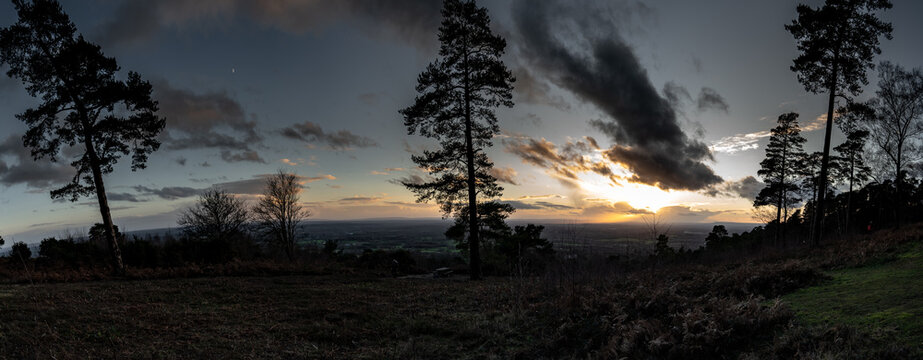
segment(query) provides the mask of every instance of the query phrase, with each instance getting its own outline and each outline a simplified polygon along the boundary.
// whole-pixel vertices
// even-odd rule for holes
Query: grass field
[[[437,281],[425,279],[350,279],[327,276],[294,276],[290,277],[232,277],[136,281],[122,281],[26,286],[10,285],[0,287],[0,353],[6,358],[145,358],[162,359],[185,358],[336,358],[348,359],[421,358],[443,357],[447,354],[465,354],[467,349],[477,349],[477,354],[494,353],[502,358],[526,343],[511,331],[508,308],[503,299],[509,293],[508,282],[498,280],[460,284],[455,281]]]
[[[923,349],[923,246],[918,241],[915,245],[892,261],[855,268],[832,271],[828,273],[833,279],[824,285],[802,289],[783,297],[795,312],[799,321],[808,326],[825,326],[846,325],[861,329],[886,330],[895,330],[898,338],[908,346]]]
[[[499,277],[473,282],[458,278],[388,278],[369,272],[330,269],[312,274],[267,276],[219,276],[190,278],[86,281],[24,285],[0,284],[0,359],[75,359],[98,358],[143,359],[232,358],[255,359],[360,359],[655,358],[678,359],[701,358],[805,359],[824,358],[919,358],[923,333],[923,244],[923,224],[914,229],[851,241],[810,252],[800,250],[788,255],[711,263],[650,263],[654,266],[620,273],[596,262],[597,268],[562,267],[546,277],[507,278]]]

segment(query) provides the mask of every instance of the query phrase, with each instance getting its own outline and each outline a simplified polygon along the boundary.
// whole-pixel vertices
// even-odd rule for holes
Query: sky
[[[518,208],[512,218],[598,222],[632,221],[652,212],[671,222],[752,222],[752,200],[762,185],[756,175],[773,123],[781,113],[798,112],[809,152],[821,149],[827,95],[807,93],[788,67],[797,54],[793,39],[783,26],[795,18],[798,1],[578,1],[480,0],[491,16],[491,28],[508,41],[504,63],[515,74],[514,107],[496,110],[502,131],[487,153],[496,165],[494,173],[505,190],[501,199]],[[192,205],[201,191],[216,186],[251,202],[259,196],[264,177],[280,170],[296,172],[304,183],[303,202],[312,210],[312,219],[335,220],[400,217],[440,218],[438,206],[419,202],[399,181],[426,176],[409,157],[437,145],[433,140],[408,134],[398,110],[413,104],[417,75],[437,57],[440,2],[427,0],[331,1],[164,0],[154,1],[85,0],[61,2],[80,33],[118,61],[123,73],[135,71],[152,83],[166,125],[160,150],[151,155],[147,168],[133,173],[126,158],[105,179],[115,223],[124,231],[176,226],[178,213]],[[20,140],[27,127],[14,116],[37,104],[18,80],[0,77],[0,236],[28,241],[71,233],[82,234],[100,219],[94,197],[72,202],[51,200],[48,192],[68,182],[75,172],[65,164],[33,160]],[[898,0],[881,17],[894,25],[893,40],[883,40],[878,60],[888,60],[909,68],[923,66],[921,1]],[[17,21],[12,4],[0,4],[0,27]],[[871,70],[862,100],[874,91],[877,75]],[[834,145],[843,140],[835,130]]]

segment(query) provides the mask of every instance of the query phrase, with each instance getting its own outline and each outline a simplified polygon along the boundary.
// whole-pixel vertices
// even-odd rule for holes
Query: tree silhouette
[[[797,7],[798,17],[784,27],[794,36],[800,55],[794,59],[791,70],[797,73],[798,79],[809,92],[816,93],[827,92],[829,96],[827,118],[818,198],[816,204],[812,245],[818,245],[822,236],[823,220],[829,161],[830,142],[835,100],[837,96],[846,97],[846,92],[857,96],[861,91],[861,86],[867,84],[866,69],[874,67],[873,56],[880,53],[879,40],[881,36],[891,39],[892,26],[875,17],[874,11],[891,8],[892,4],[887,0],[826,0],[822,7],[815,9],[803,4]]]
[[[797,165],[798,172],[801,178],[801,182],[800,183],[802,192],[807,196],[809,196],[811,203],[816,203],[818,196],[818,192],[820,184],[822,161],[823,154],[820,152],[814,152],[810,154],[805,154]],[[834,165],[836,162],[837,158],[834,158]]]
[[[490,172],[493,165],[484,152],[485,148],[492,145],[491,138],[500,132],[494,109],[500,106],[512,107],[512,84],[515,80],[501,59],[506,46],[505,40],[491,32],[486,9],[478,7],[473,0],[445,0],[442,12],[443,19],[439,31],[440,48],[439,58],[433,62],[419,75],[416,90],[420,93],[416,98],[414,104],[400,111],[409,134],[417,134],[436,139],[440,142],[441,149],[412,156],[413,161],[432,175],[430,181],[402,183],[416,194],[418,202],[437,201],[446,216],[455,213],[462,207],[468,207],[470,274],[471,279],[480,278],[478,197],[491,198],[500,196],[502,189]]]
[[[254,216],[259,229],[284,251],[289,260],[295,260],[297,246],[297,230],[300,223],[310,216],[311,212],[299,202],[299,196],[302,190],[302,186],[297,175],[280,170],[266,180],[266,185],[263,195],[253,210]]]
[[[200,195],[196,204],[183,212],[178,219],[178,224],[183,227],[184,234],[195,239],[214,240],[225,241],[243,231],[250,218],[250,215],[245,203],[240,199],[234,197],[225,191],[218,189],[210,189]]]
[[[119,67],[114,59],[103,55],[100,47],[85,40],[55,0],[13,0],[19,18],[18,22],[0,31],[0,64],[9,65],[8,76],[22,80],[29,95],[42,98],[42,104],[16,116],[30,127],[23,138],[24,145],[30,148],[34,159],[47,158],[56,162],[63,147],[82,147],[83,152],[70,163],[77,171],[71,182],[64,187],[51,191],[51,198],[64,198],[74,201],[81,197],[96,194],[112,257],[114,269],[120,273],[125,272],[115,235],[102,176],[113,171],[113,166],[121,156],[131,154],[133,171],[144,168],[149,154],[159,148],[157,137],[164,127],[164,119],[156,116],[157,102],[151,99],[151,85],[134,72],[128,72],[126,81],[115,78]]]
[[[870,178],[871,168],[866,164],[864,152],[869,132],[861,127],[861,123],[875,116],[873,110],[861,104],[850,104],[839,110],[840,116],[836,119],[838,127],[846,136],[846,141],[833,149],[839,154],[836,158],[838,163],[835,167],[835,175],[838,180],[848,185],[845,220],[843,228],[848,232],[850,228],[850,221],[852,210],[852,194],[855,187],[866,182]]]
[[[921,147],[919,141],[923,131],[923,74],[919,68],[908,71],[898,65],[883,61],[879,68],[879,87],[874,98],[870,99],[867,105],[874,110],[874,115],[866,117],[866,125],[870,131],[870,135],[878,150],[883,153],[893,171],[897,197],[896,211],[897,215],[897,226],[900,227],[904,202],[903,185],[906,169],[911,161],[907,157],[917,155]]]
[[[805,156],[803,149],[805,139],[801,136],[796,113],[787,113],[779,116],[777,121],[778,125],[772,129],[770,139],[766,149],[766,158],[760,163],[761,167],[758,173],[767,185],[759,193],[754,201],[754,207],[767,206],[774,206],[776,210],[776,219],[777,225],[775,239],[777,244],[780,239],[780,231],[783,231],[783,222],[788,218],[788,208],[802,201],[797,195],[799,188],[796,181],[800,175],[802,160]]]

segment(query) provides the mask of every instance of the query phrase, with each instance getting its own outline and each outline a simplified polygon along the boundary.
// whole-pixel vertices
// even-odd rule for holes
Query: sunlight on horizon
[[[581,177],[580,185],[582,189],[590,195],[603,198],[613,203],[623,202],[638,210],[648,210],[655,213],[666,206],[677,205],[677,193],[670,191],[666,191],[656,187],[643,184],[633,183],[613,184],[606,179],[600,176],[591,175],[589,176]]]

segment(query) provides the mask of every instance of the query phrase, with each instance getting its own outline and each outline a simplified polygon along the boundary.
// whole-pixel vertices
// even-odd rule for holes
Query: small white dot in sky
[[[231,71],[232,73],[236,73],[236,68],[232,68]]]

